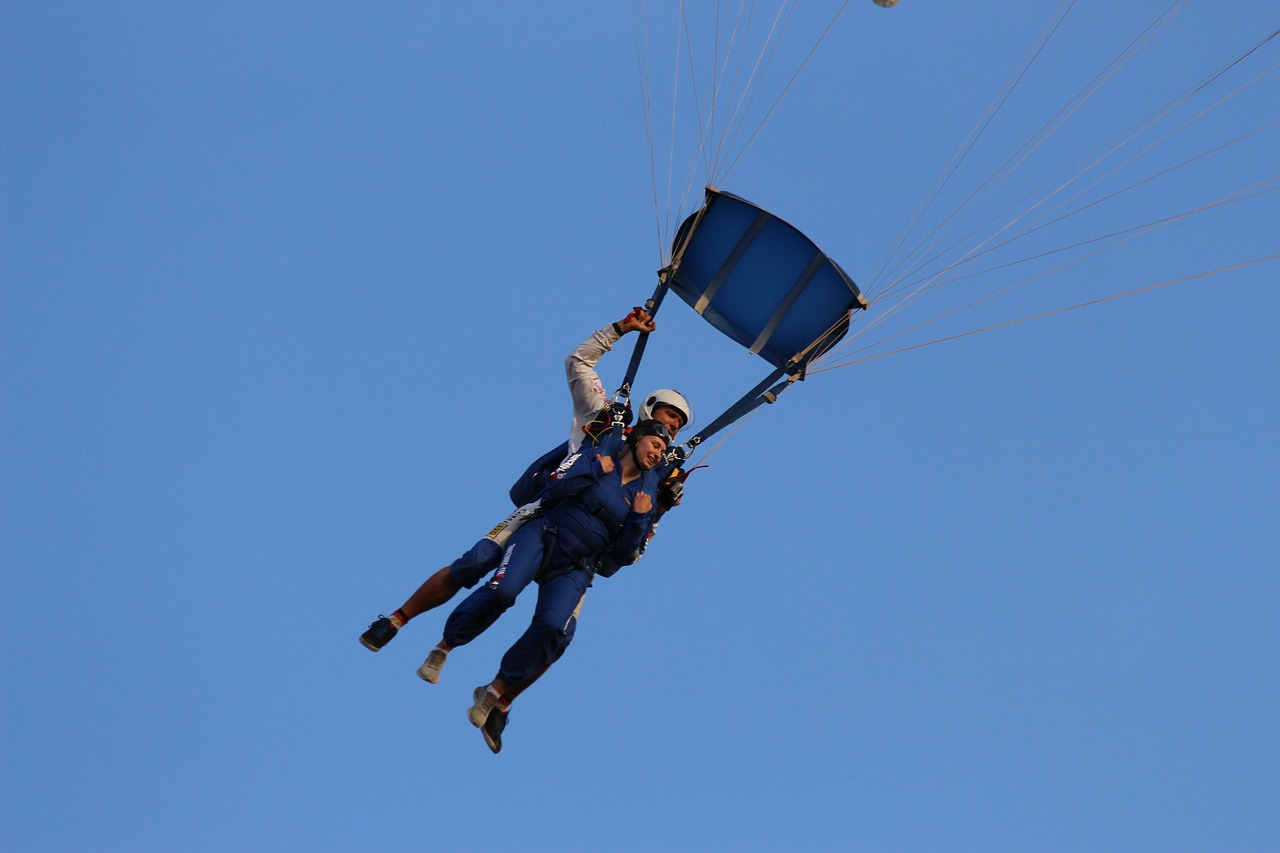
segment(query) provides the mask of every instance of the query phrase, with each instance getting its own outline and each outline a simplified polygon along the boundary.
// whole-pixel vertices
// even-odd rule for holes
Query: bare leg
[[[494,683],[494,687],[499,694],[502,701],[501,706],[505,711],[510,705],[519,695],[535,683],[550,667],[550,663],[544,668],[533,678],[524,684],[514,687],[510,687],[500,679],[495,679]]]
[[[400,609],[407,621],[450,600],[461,589],[461,585],[453,576],[448,566],[430,576],[409,598]]]
[[[372,651],[378,651],[393,639],[399,630],[413,618],[448,601],[461,589],[462,585],[454,576],[450,567],[445,567],[432,574],[409,598],[402,606],[388,617],[379,617],[360,638],[361,644]],[[435,681],[431,674],[420,670],[419,674],[426,680]]]

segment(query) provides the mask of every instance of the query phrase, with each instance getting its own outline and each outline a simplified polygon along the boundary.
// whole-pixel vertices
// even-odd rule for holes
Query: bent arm
[[[613,344],[622,336],[617,324],[612,324],[603,330],[595,330],[590,337],[573,350],[565,360],[566,377],[573,402],[574,419],[570,439],[571,446],[575,448],[581,440],[583,426],[591,421],[604,408],[610,405],[611,398],[604,388],[595,367],[603,355],[611,350]]]
[[[654,520],[653,512],[638,513],[633,511],[629,516],[622,531],[613,544],[608,554],[609,561],[616,567],[631,565],[639,560]]]
[[[585,491],[607,473],[601,464],[599,455],[592,451],[580,450],[568,456],[556,471],[550,474],[544,493],[544,505],[566,501]]]
[[[651,315],[643,307],[636,307],[622,320],[611,324],[604,329],[594,331],[590,337],[573,350],[565,360],[566,375],[574,407],[574,419],[569,440],[571,449],[576,450],[582,441],[583,428],[611,404],[611,397],[604,387],[595,368],[601,358],[623,335],[633,331],[652,332],[656,327]]]

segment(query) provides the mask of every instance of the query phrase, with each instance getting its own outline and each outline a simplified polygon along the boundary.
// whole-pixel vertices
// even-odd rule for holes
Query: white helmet
[[[694,411],[684,396],[676,390],[668,389],[660,389],[649,394],[645,399],[639,410],[638,419],[643,420],[652,418],[653,409],[658,406],[666,406],[674,409],[680,413],[684,419],[683,427],[688,427],[694,419]]]

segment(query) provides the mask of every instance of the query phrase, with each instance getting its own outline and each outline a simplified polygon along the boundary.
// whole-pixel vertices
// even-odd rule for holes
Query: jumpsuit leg
[[[453,647],[464,645],[486,630],[509,608],[527,585],[533,581],[541,565],[543,550],[542,540],[544,523],[539,520],[526,524],[512,537],[494,579],[476,589],[454,609],[445,622],[443,634],[443,641]]]
[[[464,554],[449,565],[448,569],[452,577],[461,587],[472,588],[492,570],[500,564],[504,551],[494,540],[483,538]]]
[[[565,574],[540,584],[537,606],[530,626],[503,657],[498,675],[510,687],[521,688],[534,680],[567,649],[576,629],[578,607],[591,580],[591,572],[583,569],[575,569]]]
[[[538,672],[529,679],[518,685],[512,685],[508,683],[502,694],[503,701],[509,704],[540,679],[552,665],[558,661],[576,634],[576,628],[580,620],[580,614],[585,601],[585,592],[574,609],[572,623],[560,648],[543,669]]]
[[[500,564],[506,545],[526,522],[535,517],[540,507],[540,500],[519,507],[448,567],[451,576],[460,586],[470,589]]]

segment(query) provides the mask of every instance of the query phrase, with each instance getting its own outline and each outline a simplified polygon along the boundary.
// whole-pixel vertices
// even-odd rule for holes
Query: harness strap
[[[727,410],[706,427],[682,445],[672,448],[668,455],[669,459],[683,461],[706,439],[728,426],[765,403],[773,403],[781,393],[795,381],[802,378],[801,371],[791,364],[778,368],[748,392]],[[796,370],[771,388],[769,386],[780,378],[789,369]]]
[[[615,538],[622,532],[625,527],[625,523],[620,523],[608,513],[605,505],[597,501],[597,507],[592,511],[592,515],[602,521],[609,529],[610,538]]]
[[[535,577],[540,578],[546,571],[549,567],[553,558],[558,542],[558,527],[551,525],[545,525],[543,532],[543,549],[544,553]]]
[[[535,580],[541,584],[558,577],[579,566],[588,569],[593,569],[592,564],[585,559],[579,559],[568,565],[553,569],[552,564],[558,545],[558,527],[549,525],[544,528],[543,535],[543,557],[535,576]]]

